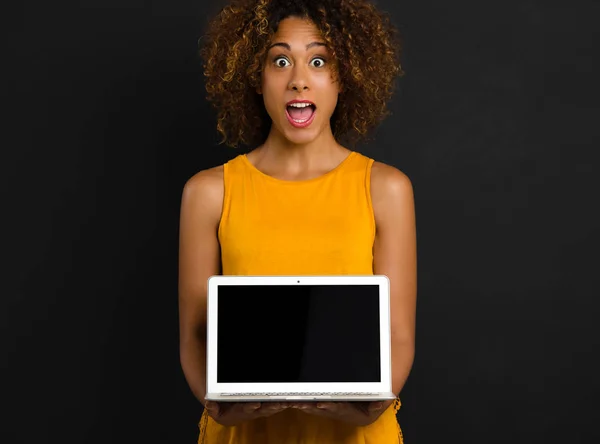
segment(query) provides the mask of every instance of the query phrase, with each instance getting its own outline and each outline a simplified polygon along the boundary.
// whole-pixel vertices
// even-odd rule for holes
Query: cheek
[[[262,85],[261,87],[266,107],[267,106],[274,106],[281,98],[282,93],[281,90],[281,79],[275,76],[271,76],[265,75],[262,80]]]
[[[271,118],[274,118],[281,113],[281,103],[282,99],[272,90],[263,90],[263,102],[267,112]]]
[[[330,82],[327,83],[318,95],[321,106],[326,107],[329,111],[333,112],[333,111],[337,105],[338,98],[339,96],[338,92],[337,85]]]

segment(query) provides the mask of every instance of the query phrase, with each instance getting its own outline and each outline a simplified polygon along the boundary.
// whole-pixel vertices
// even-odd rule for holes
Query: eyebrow
[[[267,51],[276,46],[280,46],[285,48],[290,51],[291,51],[291,46],[287,43],[281,42],[277,42],[271,45],[270,45]],[[316,46],[321,46],[325,47],[327,46],[325,43],[321,42],[311,42],[313,43],[309,43],[306,47],[306,51]]]

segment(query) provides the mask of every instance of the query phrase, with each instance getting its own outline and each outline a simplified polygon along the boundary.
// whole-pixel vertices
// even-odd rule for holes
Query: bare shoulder
[[[224,183],[223,164],[215,167],[200,171],[190,178],[186,183],[183,190],[182,199],[182,207],[192,207],[202,211],[207,215],[212,217],[219,218],[221,213],[224,193]]]
[[[408,176],[403,172],[395,167],[384,163],[375,161],[373,164],[371,172],[371,196],[374,205],[379,204],[385,206],[391,203],[399,203],[407,200],[412,201],[413,195],[413,190],[412,183]]]
[[[215,167],[199,171],[186,182],[184,189],[196,190],[210,188],[222,188],[224,175],[223,173],[224,169],[223,164]]]

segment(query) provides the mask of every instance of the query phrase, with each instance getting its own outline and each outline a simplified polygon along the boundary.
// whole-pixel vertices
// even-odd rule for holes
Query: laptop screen
[[[218,316],[217,383],[289,383],[332,382],[381,382],[380,352],[379,285],[306,285],[290,286],[268,285],[220,285],[218,289]]]

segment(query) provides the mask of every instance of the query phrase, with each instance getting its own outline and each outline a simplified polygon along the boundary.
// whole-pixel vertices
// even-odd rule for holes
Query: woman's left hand
[[[290,408],[296,408],[310,414],[326,417],[343,421],[358,426],[365,426],[374,422],[385,410],[394,401],[356,402],[310,402],[290,403]]]

